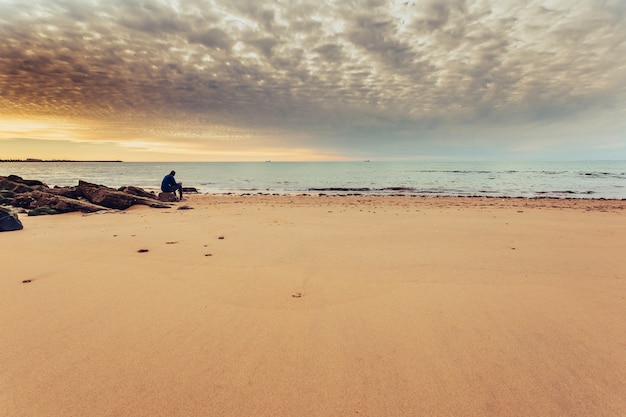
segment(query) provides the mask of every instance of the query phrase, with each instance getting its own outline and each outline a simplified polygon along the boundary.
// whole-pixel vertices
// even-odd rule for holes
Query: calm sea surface
[[[12,174],[28,179],[38,179],[51,186],[76,186],[79,179],[116,188],[125,185],[134,185],[150,190],[157,190],[163,176],[173,169],[177,172],[176,178],[186,186],[195,187],[202,193],[266,193],[295,194],[306,193],[382,195],[455,196],[557,197],[562,198],[626,199],[626,161],[539,162],[293,162],[225,163],[109,163],[87,162],[57,163],[52,162],[0,163],[0,175],[5,176]]]

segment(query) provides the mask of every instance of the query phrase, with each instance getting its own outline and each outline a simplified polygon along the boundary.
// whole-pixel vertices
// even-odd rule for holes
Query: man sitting
[[[172,171],[162,179],[161,190],[164,192],[172,192],[175,194],[176,190],[178,190],[181,201],[183,198],[183,191],[182,182],[176,182],[175,177],[175,171]]]

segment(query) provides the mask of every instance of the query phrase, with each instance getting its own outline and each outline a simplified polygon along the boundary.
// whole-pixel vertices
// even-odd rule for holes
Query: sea
[[[626,161],[502,162],[367,161],[349,162],[268,162],[0,162],[0,176],[17,175],[25,179],[38,179],[50,186],[76,186],[80,180],[116,188],[126,185],[131,185],[157,191],[162,178],[172,170],[177,171],[176,178],[186,187],[195,187],[200,193],[223,194],[299,194],[407,196],[461,196],[541,198],[626,199]]]

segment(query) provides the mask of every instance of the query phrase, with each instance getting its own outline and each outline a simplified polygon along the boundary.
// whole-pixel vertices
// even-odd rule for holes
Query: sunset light
[[[41,0],[22,2],[0,0],[0,138],[3,142],[0,157],[22,157],[55,149],[72,157],[87,152],[66,144],[86,144],[124,160],[155,160],[166,157],[191,161],[230,158],[243,161],[258,158],[307,160],[429,158],[445,160],[463,153],[488,159],[626,159],[626,85],[624,81],[626,33],[623,3],[573,2],[437,2],[374,1],[370,2],[324,1],[281,2],[223,1],[177,2],[49,2]],[[33,141],[52,141],[44,147],[32,147]]]

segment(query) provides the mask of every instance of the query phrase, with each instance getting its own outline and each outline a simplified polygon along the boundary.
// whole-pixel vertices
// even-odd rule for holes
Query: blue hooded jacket
[[[171,174],[167,174],[163,179],[161,186],[161,190],[165,192],[170,192],[175,191],[178,187],[178,183],[176,182],[175,177]]]

